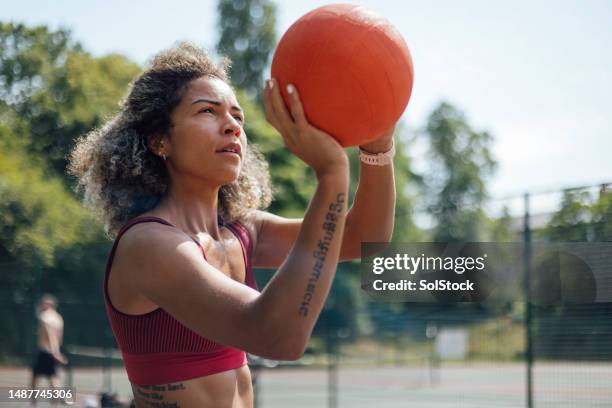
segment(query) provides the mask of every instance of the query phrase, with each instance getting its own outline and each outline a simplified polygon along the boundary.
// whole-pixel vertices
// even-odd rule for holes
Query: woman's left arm
[[[358,187],[352,206],[347,214],[344,238],[341,254],[341,259],[356,259],[361,257],[361,242],[387,242],[391,240],[393,230],[395,215],[396,194],[393,163],[384,166],[370,165],[360,161],[360,174]],[[393,137],[394,127],[380,138],[359,147],[369,153],[375,154],[389,151],[393,145]]]
[[[361,162],[359,183],[353,204],[347,214],[345,227],[345,231],[340,254],[340,260],[358,259],[361,255],[361,242],[388,242],[392,236],[395,214],[395,185],[393,164],[382,166],[369,165]],[[284,260],[294,244],[300,229],[302,220],[285,218],[263,211],[255,211],[250,224],[251,234],[254,238],[253,265],[257,267],[272,268],[278,267]],[[393,143],[393,128],[376,140],[359,147],[372,154],[389,151]]]

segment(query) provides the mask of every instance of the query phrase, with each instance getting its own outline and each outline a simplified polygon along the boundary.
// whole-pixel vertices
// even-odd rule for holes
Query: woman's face
[[[202,77],[191,82],[181,101],[170,116],[173,125],[164,141],[166,146],[167,162],[171,178],[205,180],[217,186],[233,182],[239,176],[246,153],[247,141],[243,128],[244,116],[233,91],[227,83],[216,78]]]

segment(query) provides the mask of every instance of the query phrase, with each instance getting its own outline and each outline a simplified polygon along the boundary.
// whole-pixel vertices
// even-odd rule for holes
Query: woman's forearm
[[[343,244],[343,258],[352,259],[360,256],[361,242],[388,242],[392,237],[395,215],[395,207],[396,195],[393,165],[381,166],[375,166],[361,163],[359,183],[353,204],[347,215],[345,236]]]
[[[343,168],[336,172],[320,176],[317,189],[306,212],[299,235],[290,253],[257,300],[257,315],[264,316],[272,336],[275,349],[288,349],[289,358],[299,357],[304,348],[329,292],[338,263],[347,210],[348,176],[348,169]]]

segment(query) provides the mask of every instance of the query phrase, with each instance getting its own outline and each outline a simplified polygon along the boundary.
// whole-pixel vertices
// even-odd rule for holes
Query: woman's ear
[[[147,137],[147,145],[150,151],[166,160],[166,159],[169,154],[169,148],[166,136],[161,134],[155,134]]]

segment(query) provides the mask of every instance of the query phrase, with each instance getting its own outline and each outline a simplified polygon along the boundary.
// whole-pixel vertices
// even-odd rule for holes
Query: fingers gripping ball
[[[400,33],[383,17],[360,6],[344,4],[335,4],[318,8],[301,17],[288,29],[279,42],[272,61],[272,77],[278,81],[286,104],[288,104],[287,84],[295,84],[300,93],[306,116],[310,123],[332,135],[344,146],[355,146],[375,139],[393,126],[406,108],[411,94],[413,81],[413,67],[410,52]]]

